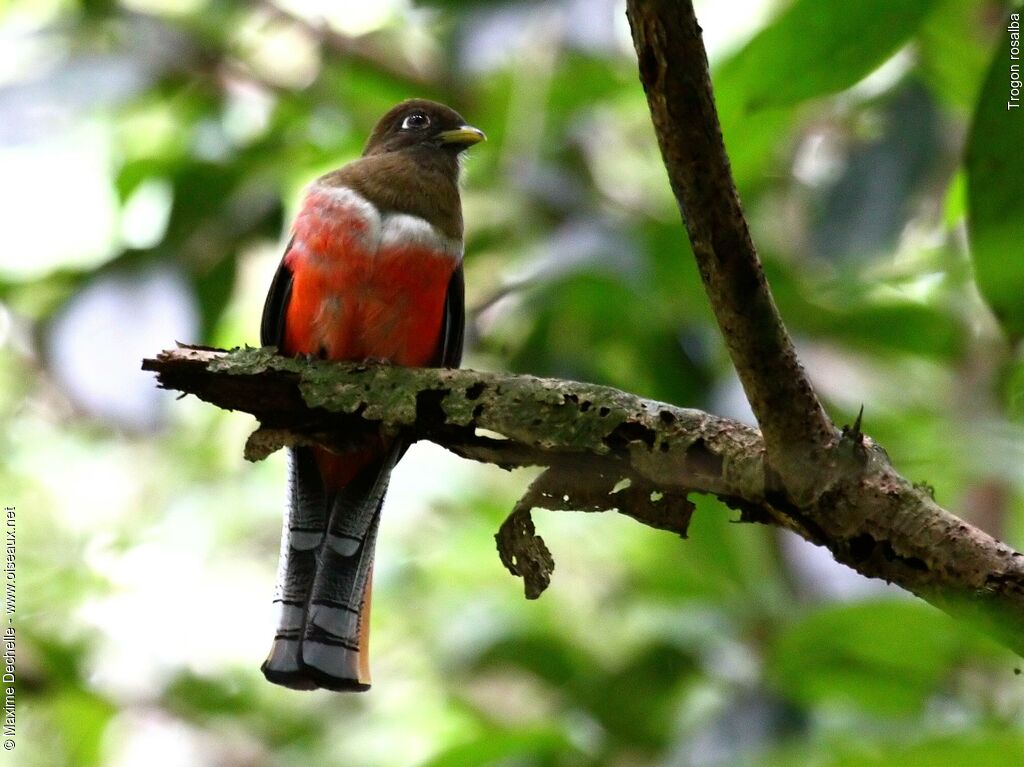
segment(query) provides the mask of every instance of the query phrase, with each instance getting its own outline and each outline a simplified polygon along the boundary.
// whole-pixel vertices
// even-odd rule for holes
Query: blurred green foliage
[[[253,467],[240,458],[250,418],[156,395],[138,360],[180,340],[226,346],[256,342],[259,311],[303,184],[357,155],[375,119],[397,100],[416,95],[448,101],[490,136],[468,159],[464,181],[470,365],[589,380],[740,418],[750,417],[712,320],[654,141],[620,3],[612,0],[324,3],[301,0],[13,0],[0,7],[0,147],[7,246],[0,259],[0,501],[18,508],[18,763],[30,765],[567,765],[1003,765],[1024,763],[1024,692],[1016,658],[926,605],[848,572],[788,534],[736,522],[736,513],[702,497],[686,542],[609,515],[536,514],[558,564],[551,590],[528,604],[493,552],[493,533],[530,477],[462,463],[435,450],[412,450],[395,475],[385,515],[375,581],[373,691],[363,696],[295,693],[265,684],[257,669],[272,633],[270,606],[284,478],[280,455]],[[770,283],[812,378],[839,424],[865,406],[865,426],[911,479],[930,482],[941,502],[1020,548],[1024,543],[1024,437],[1022,116],[1008,110],[1007,4],[990,0],[752,0],[738,4],[706,2],[696,8],[707,36],[724,135]]]
[[[1024,335],[1024,274],[1019,266],[1024,250],[1024,218],[1020,205],[1024,180],[1024,157],[1019,150],[1020,137],[1024,122],[1014,118],[1016,109],[1021,108],[1019,95],[1014,99],[1019,105],[1011,106],[1011,68],[1014,60],[1019,60],[1020,18],[1024,13],[1019,8],[1012,26],[999,36],[999,46],[989,68],[975,112],[966,154],[966,163],[973,261],[978,287],[1011,338],[1018,342]],[[1011,60],[1011,28],[1017,29],[1016,58]],[[1016,69],[1017,92],[1020,90],[1020,63]]]

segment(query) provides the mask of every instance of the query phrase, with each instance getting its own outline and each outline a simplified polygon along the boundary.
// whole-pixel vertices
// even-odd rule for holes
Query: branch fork
[[[685,537],[695,492],[716,496],[747,521],[780,525],[831,551],[835,558],[867,576],[889,580],[956,616],[969,618],[1024,657],[1024,556],[940,507],[926,487],[912,485],[893,468],[884,450],[862,432],[862,417],[840,432],[829,419],[801,365],[770,293],[731,175],[715,107],[701,32],[689,0],[626,0],[643,85],[662,154],[713,310],[761,431],[703,412],[645,400],[611,388],[565,381],[462,370],[430,370],[290,360],[275,355],[272,348],[229,352],[185,347],[143,362],[144,369],[156,371],[162,386],[193,394],[218,406],[253,413],[262,425],[247,445],[247,457],[259,458],[284,445],[314,443],[337,449],[376,432],[431,440],[463,457],[504,467],[545,466],[496,535],[502,563],[523,578],[527,597],[536,598],[548,584],[555,564],[529,516],[533,507],[618,512]]]

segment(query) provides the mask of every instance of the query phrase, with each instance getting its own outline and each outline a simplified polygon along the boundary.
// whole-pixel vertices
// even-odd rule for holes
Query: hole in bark
[[[869,558],[874,550],[876,543],[875,539],[870,535],[866,533],[849,539],[848,544],[851,555],[855,560],[862,561]]]
[[[665,410],[661,410],[659,414],[659,420],[664,424],[669,425],[675,422],[676,418],[674,414],[669,411]]]
[[[889,541],[885,540],[879,541],[866,532],[848,540],[848,545],[851,556],[859,561],[865,561],[879,554],[886,560],[892,562],[899,562],[911,569],[921,571],[927,571],[928,567],[924,561],[917,557],[907,557],[897,554]]]
[[[610,413],[609,408],[602,406],[598,412],[599,417],[607,417]]]
[[[477,382],[468,387],[465,391],[466,398],[471,401],[478,399],[482,394],[486,388],[485,384],[481,382]]]
[[[898,557],[889,545],[886,544],[889,551],[892,552],[894,558],[897,558],[912,569],[920,571],[928,571],[928,566],[922,559],[915,557]]]
[[[698,438],[686,449],[686,462],[688,467],[696,473],[712,476],[720,476],[722,471],[723,463],[722,457],[716,454],[709,449],[703,438]]]
[[[442,402],[448,392],[443,389],[437,390],[426,390],[418,392],[416,398],[416,419],[421,425],[432,426],[444,424],[446,420],[446,416],[442,407]]]
[[[581,403],[579,408],[581,412],[585,412],[589,411],[592,406],[591,401],[585,400]]]
[[[654,448],[655,432],[645,425],[631,421],[627,421],[620,424],[602,440],[606,445],[613,449],[625,448],[630,442],[637,441],[643,442],[649,448]]]

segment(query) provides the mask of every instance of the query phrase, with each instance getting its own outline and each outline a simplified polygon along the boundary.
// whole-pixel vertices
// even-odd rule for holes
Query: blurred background
[[[293,692],[266,684],[258,670],[273,633],[271,601],[285,488],[284,456],[248,465],[241,451],[254,420],[157,390],[139,362],[180,341],[229,347],[257,343],[260,310],[304,184],[356,156],[376,119],[399,99],[418,95],[448,102],[489,134],[465,165],[468,366],[582,379],[751,421],[708,307],[659,158],[620,0],[466,1],[9,0],[0,4],[0,502],[18,508],[18,740],[7,762],[29,765],[417,765],[421,767],[609,765],[1024,765],[1024,686],[1020,659],[920,601],[833,563],[827,553],[771,528],[736,524],[736,513],[702,498],[686,542],[614,515],[534,514],[558,564],[550,591],[533,603],[500,565],[491,536],[532,475],[465,463],[429,444],[413,448],[394,475],[378,548],[373,619],[374,690],[361,696]],[[778,303],[815,384],[839,425],[865,406],[864,424],[908,478],[929,484],[940,502],[1020,549],[1024,544],[1024,372],[1020,352],[1024,240],[968,247],[1024,213],[1023,120],[1008,111],[1007,4],[988,0],[706,0],[698,3],[732,166]]]

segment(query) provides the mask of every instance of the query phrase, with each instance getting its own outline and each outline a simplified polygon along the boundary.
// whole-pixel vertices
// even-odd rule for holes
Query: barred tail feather
[[[368,635],[371,594],[371,576],[374,547],[379,515],[375,515],[370,529],[358,552],[343,556],[325,546],[325,556],[318,574],[307,612],[307,618],[301,645],[301,660],[310,676],[320,687],[345,691],[361,691],[369,688]]]
[[[381,508],[391,472],[400,451],[396,448],[362,468],[346,485],[334,491],[325,491],[318,470],[313,476],[304,471],[302,448],[294,450],[292,481],[299,487],[291,493],[292,506],[286,527],[278,589],[281,619],[270,655],[262,668],[269,681],[298,689],[324,688],[343,691],[361,691],[369,688],[368,647],[371,580],[375,543]],[[316,503],[316,510],[296,508],[300,503]]]
[[[391,450],[384,458],[373,461],[334,495],[328,529],[310,597],[302,645],[302,661],[320,686],[338,690],[366,690],[370,683],[368,664],[368,638],[371,576],[380,511],[398,450]]]
[[[289,462],[289,486],[287,511],[285,515],[274,601],[278,609],[278,624],[271,650],[261,669],[268,681],[296,689],[315,689],[316,685],[305,672],[301,662],[300,651],[307,602],[316,574],[318,553],[323,543],[328,521],[322,481],[312,451],[308,448],[293,448],[288,450]]]

